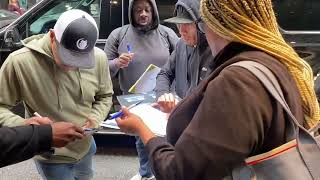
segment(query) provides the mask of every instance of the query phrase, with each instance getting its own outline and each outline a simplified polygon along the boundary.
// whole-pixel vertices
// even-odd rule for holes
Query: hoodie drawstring
[[[56,64],[53,64],[54,72],[53,71],[54,81],[56,86],[56,90],[58,101],[58,108],[60,112],[62,110],[62,106],[60,98],[60,90],[59,90],[60,88],[59,81],[57,77],[57,69]]]
[[[84,94],[83,90],[82,79],[80,69],[78,69],[77,72],[77,76],[79,83],[80,90],[81,102],[84,103]]]

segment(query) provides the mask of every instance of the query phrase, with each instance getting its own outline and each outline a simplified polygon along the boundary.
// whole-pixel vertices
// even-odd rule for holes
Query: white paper
[[[129,90],[130,93],[146,93],[154,90],[154,89],[156,85],[156,78],[161,69],[161,68],[158,67],[152,64],[149,65],[149,66],[136,82]]]
[[[120,129],[117,124],[115,120],[116,119],[111,119],[110,121],[109,119],[105,121],[100,124],[100,126],[114,129]]]
[[[153,108],[150,104],[144,103],[146,104],[141,104],[129,110],[130,112],[135,114],[139,116],[144,122],[152,132],[158,136],[165,136],[166,134],[167,118],[167,114],[160,111],[160,110]],[[100,124],[100,126],[115,129],[120,129],[117,124],[114,118],[110,120],[108,119]]]
[[[153,133],[154,133],[158,136],[165,136],[166,134],[167,118],[167,114],[162,112],[159,110],[154,108],[149,104],[141,104],[137,106],[130,109],[130,113],[131,112],[139,116]]]

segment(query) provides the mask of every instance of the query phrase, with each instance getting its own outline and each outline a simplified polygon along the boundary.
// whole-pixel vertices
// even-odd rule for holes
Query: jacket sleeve
[[[210,82],[207,87],[204,96],[197,109],[190,123],[183,132],[174,146],[157,137],[150,140],[146,145],[147,150],[149,154],[149,159],[154,170],[155,174],[157,180],[166,180],[203,179],[203,177],[211,177],[214,179],[222,179],[227,173],[231,172],[231,168],[240,163],[253,152],[258,148],[262,146],[264,135],[264,130],[268,130],[269,126],[265,119],[272,119],[272,107],[270,98],[263,86],[249,72],[245,72],[247,77],[245,81],[240,72],[247,71],[240,68],[234,68],[235,70],[224,72],[224,75],[220,75]],[[180,124],[175,121],[175,126]],[[183,106],[184,102],[179,105]],[[251,101],[255,99],[258,101]],[[176,119],[169,119],[174,121]]]
[[[16,163],[26,160],[33,157],[33,156],[49,150],[51,148],[52,140],[52,130],[50,125],[43,125],[39,126],[33,125],[28,126],[21,126],[12,128],[6,127],[0,128],[0,167],[1,167]]]
[[[111,81],[109,68],[105,55],[102,51],[101,54],[100,58],[102,58],[99,62],[100,71],[99,76],[101,80],[99,91],[97,92],[95,96],[95,100],[92,106],[91,115],[90,113],[89,118],[95,121],[96,127],[98,127],[101,122],[105,119],[112,105],[112,100],[113,90],[112,81]]]
[[[112,77],[116,76],[116,75],[119,70],[119,69],[116,65],[116,61],[119,56],[118,49],[119,43],[119,39],[120,28],[118,28],[113,31],[112,31],[107,39],[106,44],[104,50],[107,55],[109,65],[110,69],[110,72]]]
[[[169,93],[171,88],[172,82],[174,81],[175,77],[176,56],[176,51],[175,51],[169,56],[169,60],[166,63],[162,68],[157,76],[156,81],[156,88],[155,86],[156,97],[158,98],[162,95],[166,93]]]
[[[25,119],[15,114],[11,111],[9,110],[11,109],[20,102],[21,102],[21,94],[19,80],[17,76],[17,73],[14,64],[14,59],[13,55],[9,55],[7,59],[5,61],[0,70],[0,88],[1,86],[0,95],[0,126],[11,126],[9,127],[15,126],[24,125],[24,123]]]

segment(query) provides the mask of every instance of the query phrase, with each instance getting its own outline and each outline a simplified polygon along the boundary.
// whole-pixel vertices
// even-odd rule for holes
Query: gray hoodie
[[[106,45],[104,50],[106,53],[109,60],[110,71],[112,76],[117,76],[119,79],[120,88],[123,93],[126,94],[130,88],[137,80],[142,74],[149,65],[153,64],[161,68],[167,61],[171,52],[174,48],[178,38],[174,31],[169,28],[159,24],[159,16],[155,0],[150,0],[153,7],[153,24],[149,29],[145,30],[141,30],[134,26],[132,14],[132,8],[134,0],[130,0],[129,5],[129,20],[130,24],[116,29],[112,31],[107,40]],[[129,43],[132,47],[132,53],[134,53],[133,59],[128,67],[120,69],[116,65],[116,61],[120,54],[127,52],[127,46]]]
[[[181,98],[183,98],[189,94],[199,83],[202,79],[206,77],[209,71],[208,62],[213,61],[213,57],[211,53],[210,47],[209,47],[204,34],[198,31],[198,42],[196,47],[192,47],[187,45],[184,41],[180,39],[177,44],[175,50],[171,55],[168,62],[164,65],[157,77],[157,82],[155,90],[158,97],[165,93],[169,93],[171,89],[175,89],[175,93]],[[191,16],[195,22],[200,20],[199,7],[199,1],[191,0],[184,0],[183,2],[179,0],[176,4],[176,7],[181,6],[188,11]]]

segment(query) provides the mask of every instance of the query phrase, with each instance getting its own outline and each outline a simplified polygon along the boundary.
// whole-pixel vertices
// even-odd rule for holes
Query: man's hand
[[[133,57],[134,53],[123,53],[117,58],[116,63],[117,67],[119,68],[123,68],[128,67],[128,66],[131,61]]]
[[[89,118],[86,120],[85,126],[84,124],[82,127],[83,128],[97,128],[97,126],[94,120]]]
[[[52,146],[55,147],[63,147],[67,145],[67,144],[76,140],[77,139],[81,139],[85,137],[83,129],[71,123],[67,122],[56,122],[51,125],[52,127],[52,137],[53,135]]]
[[[159,106],[161,111],[165,113],[171,113],[171,112],[175,107],[178,104],[179,100],[178,101],[172,93],[166,93],[162,95],[158,98],[157,102]]]
[[[53,122],[52,120],[47,117],[33,117],[29,119],[27,119],[24,121],[26,125],[32,125],[30,124],[37,125],[52,124]]]

